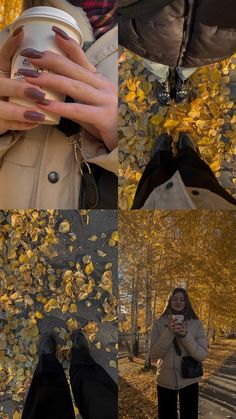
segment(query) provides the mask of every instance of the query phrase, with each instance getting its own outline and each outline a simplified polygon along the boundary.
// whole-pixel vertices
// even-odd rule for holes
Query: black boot
[[[172,148],[171,147],[172,141],[173,141],[171,136],[167,134],[162,134],[156,139],[156,143],[152,151],[152,156],[153,156],[159,151],[169,151],[171,155],[172,152]]]
[[[170,91],[170,84],[168,78],[166,81],[161,83],[162,82],[157,81],[157,86],[156,93],[157,99],[160,105],[163,106],[167,106],[169,105],[171,100]]]
[[[55,354],[56,352],[56,342],[54,336],[51,334],[44,334],[46,335],[42,336],[39,342],[38,349],[38,355],[40,356],[44,354]]]
[[[184,104],[188,102],[189,96],[189,80],[182,80],[179,75],[177,71],[175,73],[175,78],[174,95],[174,99],[176,103],[181,104],[181,103]]]
[[[80,329],[74,331],[71,338],[72,340],[73,345],[73,349],[77,349],[75,350],[82,349],[86,349],[89,353],[89,344],[87,339],[85,335]]]
[[[199,150],[197,146],[191,138],[190,135],[183,132],[182,131],[179,135],[179,139],[177,145],[177,149],[178,151],[183,150],[187,148],[189,148],[193,150],[200,155],[200,154]]]

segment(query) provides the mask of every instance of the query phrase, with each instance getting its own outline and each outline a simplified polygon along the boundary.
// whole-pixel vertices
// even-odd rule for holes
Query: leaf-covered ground
[[[154,362],[150,371],[143,371],[144,360],[141,356],[138,358],[134,358],[134,362],[131,362],[126,358],[119,360],[119,419],[153,419],[157,417],[157,403],[155,379],[156,367]],[[229,356],[231,356],[236,350],[236,340],[222,340],[222,341],[210,347],[208,357],[204,363],[204,375],[202,383],[202,387],[206,387],[207,381]],[[205,418],[213,417],[210,410],[213,405],[207,405],[207,400],[200,398],[200,410],[204,411]],[[230,395],[232,392],[229,386],[228,391]],[[222,416],[221,417],[234,417],[232,416]],[[220,414],[220,404],[219,406],[219,416]],[[227,384],[225,390],[227,393]],[[232,376],[232,380],[234,380],[233,375]]]
[[[42,333],[53,331],[59,344],[57,354],[65,370],[68,371],[71,345],[70,335],[79,326],[84,329],[91,343],[92,355],[109,373],[115,380],[117,375],[116,361],[117,351],[116,295],[117,291],[116,273],[117,247],[117,215],[115,211],[58,211],[16,211],[0,212],[0,419],[20,419],[26,393],[29,387],[34,369],[37,363],[37,344]]]
[[[189,133],[198,145],[203,158],[210,166],[224,187],[228,189],[231,193],[235,194],[236,177],[233,168],[233,157],[236,153],[235,133],[236,129],[236,107],[230,89],[231,76],[235,71],[235,58],[229,59],[222,62],[198,69],[191,78],[191,102],[185,105],[176,105],[173,101],[169,107],[159,107],[155,95],[156,85],[155,76],[143,67],[143,61],[126,50],[121,57],[119,75],[120,73],[120,90],[119,95],[120,99],[119,116],[119,154],[120,166],[119,205],[121,209],[129,209],[132,204],[137,184],[146,165],[150,161],[151,152],[156,138],[164,132],[171,133],[176,143],[179,132],[184,131]],[[224,175],[227,169],[227,176]]]

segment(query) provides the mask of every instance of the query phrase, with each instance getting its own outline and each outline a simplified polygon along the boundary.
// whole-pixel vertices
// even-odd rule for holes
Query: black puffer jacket
[[[119,31],[120,44],[139,55],[150,60],[170,66],[170,67],[183,66],[188,68],[193,67],[198,67],[222,60],[232,55],[236,50],[236,0],[140,0],[130,6],[119,9],[120,33]]]

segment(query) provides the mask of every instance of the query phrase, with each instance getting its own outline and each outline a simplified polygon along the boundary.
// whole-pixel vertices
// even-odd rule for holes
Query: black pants
[[[86,350],[81,349],[79,350],[73,350],[70,369],[70,380],[75,402],[83,419],[118,419],[118,394],[117,385],[101,366],[95,362]],[[44,355],[39,359],[25,403],[22,419],[75,419],[75,415],[69,387],[63,368],[54,354]]]
[[[207,189],[217,194],[232,204],[236,205],[236,201],[218,182],[210,168],[192,148],[187,148],[178,152],[177,158],[173,159],[169,151],[158,151],[152,158],[146,167],[140,180],[137,188],[132,209],[138,209],[142,207],[150,194],[154,189],[169,180],[174,174],[178,170],[186,187],[191,187]]]
[[[194,384],[187,386],[182,389],[178,390],[172,390],[158,386],[157,385],[158,403],[158,419],[178,419],[177,402],[177,397],[179,394],[179,399],[180,419],[198,419],[198,383],[194,383]]]

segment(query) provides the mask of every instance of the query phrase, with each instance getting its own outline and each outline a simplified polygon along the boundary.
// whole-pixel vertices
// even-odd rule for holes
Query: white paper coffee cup
[[[30,70],[36,70],[40,72],[48,72],[47,70],[34,67],[27,58],[20,56],[21,51],[27,48],[32,48],[41,51],[49,50],[58,54],[65,55],[63,51],[58,46],[55,40],[55,34],[52,30],[52,26],[54,25],[65,31],[69,36],[79,43],[82,48],[83,44],[83,37],[80,29],[75,19],[67,13],[56,8],[40,6],[41,7],[34,7],[27,10],[18,18],[16,20],[11,27],[11,34],[20,26],[23,25],[25,35],[22,43],[14,55],[12,60],[11,75],[11,79],[23,79],[24,77],[17,72],[21,67]],[[42,113],[42,109],[39,108],[36,103],[27,98],[23,99],[13,97],[10,98],[10,102],[32,107]],[[60,122],[60,117],[47,111],[44,111],[46,119],[43,123],[45,124],[56,125]],[[51,100],[55,100],[64,101],[66,97],[61,94],[44,89],[41,89],[46,93],[46,97]]]
[[[178,323],[182,323],[184,320],[184,315],[173,315],[172,318],[176,320],[177,320]]]

